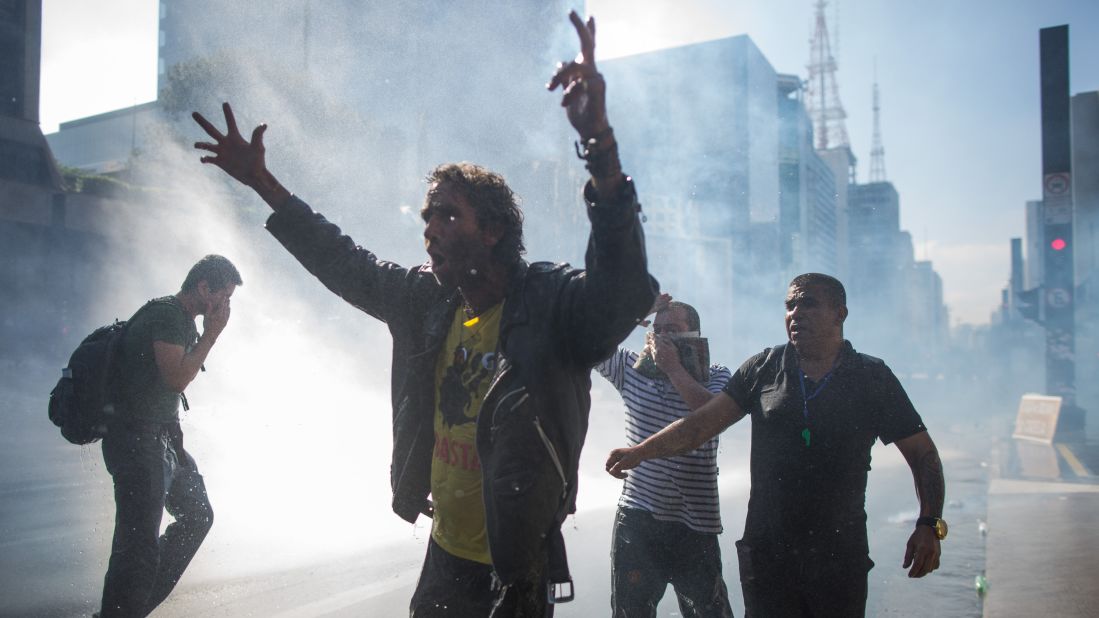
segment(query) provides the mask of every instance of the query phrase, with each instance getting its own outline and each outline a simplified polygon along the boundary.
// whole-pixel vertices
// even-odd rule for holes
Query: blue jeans
[[[682,616],[689,618],[719,617],[732,618],[733,614],[723,576],[719,546],[716,534],[704,534],[692,530],[682,523],[659,521],[649,512],[642,509],[619,507],[613,531],[612,566],[612,605],[614,618],[655,617],[657,607],[669,583],[673,586]]]
[[[165,599],[177,583],[209,531],[214,518],[202,478],[193,459],[182,448],[182,434],[177,425],[143,424],[114,424],[103,441],[103,453],[106,466],[114,481],[116,512],[112,551],[104,584],[101,617],[145,617]],[[165,509],[174,519],[163,535],[159,533]]]

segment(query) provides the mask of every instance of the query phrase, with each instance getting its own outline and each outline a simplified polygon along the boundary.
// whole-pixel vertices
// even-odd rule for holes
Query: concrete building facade
[[[1071,97],[1072,137],[1072,171],[1074,262],[1074,272],[1076,287],[1076,373],[1077,403],[1089,413],[1091,419],[1099,418],[1099,381],[1090,378],[1099,375],[1099,91],[1078,93]]]
[[[155,101],[132,107],[108,112],[60,124],[57,132],[45,136],[56,159],[61,164],[90,173],[107,175],[123,173],[130,168],[132,157],[153,143],[152,137],[160,132],[164,120]]]
[[[836,204],[835,179],[831,170],[813,148],[813,127],[804,103],[801,79],[794,75],[778,75],[779,100],[779,186],[781,250],[779,259],[788,279],[803,272],[819,272],[838,275]]]
[[[651,269],[667,292],[696,305],[703,314],[720,315],[722,320],[710,320],[707,332],[712,344],[732,351],[732,358],[742,358],[781,338],[781,304],[795,248],[788,239],[801,230],[806,180],[780,176],[780,93],[777,73],[749,36],[739,36],[605,61],[600,66],[614,92],[608,102],[623,151],[624,164],[637,178],[647,220],[646,235]],[[795,185],[789,203],[781,203],[780,183]],[[796,167],[798,157],[787,148],[785,160]]]
[[[898,371],[928,372],[948,345],[949,333],[946,308],[943,304],[942,282],[930,261],[916,261],[911,234],[900,228],[900,196],[890,181],[848,185],[847,207],[849,271],[846,280],[849,308],[858,317],[850,322],[845,330],[852,340],[873,346],[876,352],[894,360]]]
[[[851,259],[848,254],[850,243],[851,233],[849,229],[850,221],[849,206],[849,186],[855,183],[854,171],[857,160],[848,146],[840,146],[818,151],[818,154],[830,170],[835,180],[835,189],[836,245],[837,249],[836,262],[836,269],[840,280],[846,280],[849,273]]]
[[[110,199],[67,192],[48,145],[38,125],[41,30],[41,1],[0,2],[0,188],[0,288],[9,292],[0,296],[0,361],[22,363],[44,351],[60,364],[63,353],[87,323],[79,312],[90,303],[105,275],[97,266],[106,244],[105,235],[112,226]]]
[[[1090,298],[1094,290],[1099,292],[1099,91],[1075,94],[1071,99],[1072,127],[1072,190],[1074,202],[1074,218],[1073,235],[1076,245],[1074,253],[1075,263],[1074,271],[1077,286],[1084,288]]]
[[[1042,284],[1044,235],[1043,227],[1044,217],[1043,201],[1039,200],[1026,201],[1025,208],[1024,265],[1024,285],[1026,289],[1034,289]]]

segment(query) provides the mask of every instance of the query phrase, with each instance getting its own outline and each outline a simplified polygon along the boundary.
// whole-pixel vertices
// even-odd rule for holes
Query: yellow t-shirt
[[[456,556],[486,564],[491,563],[487,541],[481,479],[481,468],[475,445],[477,416],[495,370],[497,344],[503,303],[499,303],[476,318],[468,319],[463,311],[457,311],[436,364],[435,444],[431,472],[431,490],[434,506],[432,537],[443,549]]]

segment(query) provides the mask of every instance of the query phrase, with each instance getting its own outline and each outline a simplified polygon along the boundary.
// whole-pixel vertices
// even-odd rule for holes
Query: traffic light
[[[1071,263],[1073,258],[1072,233],[1068,225],[1057,225],[1059,229],[1049,230],[1047,225],[1045,257],[1047,271],[1045,275],[1047,283],[1059,287],[1069,288],[1072,275]]]

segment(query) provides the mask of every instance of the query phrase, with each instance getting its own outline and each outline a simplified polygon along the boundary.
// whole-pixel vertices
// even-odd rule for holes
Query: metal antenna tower
[[[873,87],[873,130],[872,145],[870,153],[871,160],[870,161],[869,182],[886,182],[886,174],[884,156],[884,149],[881,138],[880,119],[880,111],[879,90],[876,78],[876,66],[875,68],[875,77]]]
[[[810,40],[811,52],[811,60],[807,66],[809,75],[806,86],[806,102],[816,133],[816,149],[823,150],[843,146],[850,146],[845,125],[846,114],[840,101],[836,78],[837,64],[832,53],[824,10],[827,4],[826,0],[817,0],[814,33]]]
[[[840,16],[840,0],[833,0],[833,17],[832,21],[833,25],[831,42],[832,44],[833,56],[838,64],[841,58],[840,35],[840,27],[841,23]]]

